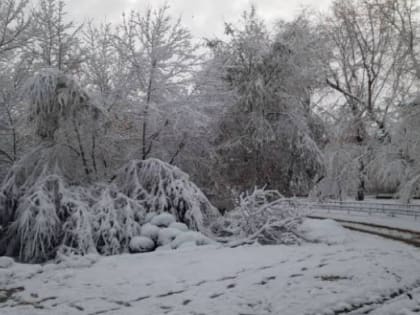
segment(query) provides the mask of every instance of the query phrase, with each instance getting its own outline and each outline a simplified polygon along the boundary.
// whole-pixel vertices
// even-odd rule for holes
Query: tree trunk
[[[359,201],[363,201],[365,198],[365,166],[363,161],[362,158],[360,158],[359,163],[359,183],[357,191],[356,200]]]
[[[6,107],[6,110],[9,122],[11,128],[12,136],[12,158],[13,158],[12,162],[15,162],[17,159],[17,136],[15,126],[10,109],[7,105]]]
[[[80,157],[81,157],[85,173],[88,180],[89,182],[90,180],[90,172],[87,161],[85,152],[83,147],[79,130],[77,126],[77,123],[75,118],[73,116],[73,123],[74,129],[78,143],[80,153]]]
[[[156,62],[154,61],[153,61],[148,83],[146,99],[146,104],[143,113],[142,137],[142,160],[145,160],[150,152],[152,144],[150,144],[150,148],[148,151],[147,144],[147,137],[148,119],[147,121],[148,116],[149,108],[151,100],[152,91],[153,83],[154,70],[156,66]]]

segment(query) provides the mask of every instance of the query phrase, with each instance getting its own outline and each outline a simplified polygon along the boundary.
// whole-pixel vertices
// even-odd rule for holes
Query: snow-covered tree
[[[342,95],[354,116],[375,124],[385,137],[387,133],[386,126],[389,112],[399,104],[410,89],[412,80],[403,72],[407,59],[405,55],[401,50],[402,38],[396,35],[394,29],[385,22],[378,8],[374,5],[374,1],[363,0],[358,2],[335,1],[332,8],[332,16],[326,19],[325,31],[333,49],[333,58],[330,64],[330,75],[327,81],[328,85]]]
[[[107,121],[106,116],[103,110],[73,78],[55,69],[45,69],[36,73],[32,79],[28,82],[27,87],[30,105],[29,116],[29,121],[36,135],[40,138],[43,145],[60,146],[67,148],[61,152],[63,160],[74,155],[78,158],[66,161],[70,164],[62,165],[69,171],[68,176],[81,182],[104,177],[108,166],[105,156],[107,151],[106,144],[101,142],[105,135],[105,129]],[[71,161],[76,164],[80,163],[81,167],[74,167]]]
[[[82,65],[83,79],[87,86],[95,95],[102,104],[103,108],[110,112],[114,110],[121,110],[122,105],[127,101],[128,97],[136,88],[136,84],[129,79],[129,64],[127,60],[121,59],[115,46],[115,31],[110,23],[103,23],[97,26],[90,22],[83,32],[83,41],[86,59]]]
[[[8,57],[12,56],[12,52],[26,44],[28,40],[28,32],[30,20],[26,12],[28,6],[29,0],[5,0],[0,3],[0,61]]]
[[[407,203],[411,198],[419,196],[420,192],[420,144],[419,139],[420,131],[418,127],[420,122],[420,111],[419,106],[415,100],[400,107],[399,111],[400,117],[396,124],[391,143],[389,145],[378,148],[382,154],[372,164],[373,168],[373,173],[378,179],[383,186]]]
[[[118,35],[115,40],[120,56],[128,65],[131,79],[135,82],[137,87],[133,92],[138,98],[136,107],[131,110],[130,115],[138,114],[141,119],[139,131],[141,136],[140,147],[140,157],[144,159],[150,156],[155,142],[159,139],[161,133],[165,130],[172,115],[176,110],[174,103],[179,96],[186,95],[191,82],[191,74],[197,62],[196,48],[193,44],[190,32],[182,24],[180,18],[175,20],[168,14],[169,6],[164,6],[156,10],[148,8],[144,14],[133,11],[123,17],[123,22],[118,28]]]
[[[19,128],[19,118],[22,117],[23,108],[22,103],[22,88],[26,79],[30,72],[31,57],[23,54],[30,38],[30,20],[27,13],[28,5],[28,1],[5,0],[0,3],[0,178],[3,178],[4,174],[15,160],[17,160],[22,148],[21,128]]]
[[[3,178],[3,172],[7,170],[19,157],[24,150],[25,142],[25,135],[28,129],[24,128],[25,122],[23,118],[26,112],[26,107],[24,104],[22,96],[27,77],[31,72],[31,64],[24,58],[18,57],[11,63],[4,63],[0,62],[0,120],[1,138],[0,136],[1,173],[0,178]]]
[[[385,1],[377,0],[373,2],[379,11],[384,22],[389,24],[397,33],[398,37],[402,44],[399,48],[409,58],[408,66],[405,70],[414,75],[418,79],[420,79],[420,61],[418,56],[419,52],[419,45],[420,23],[419,19],[420,7],[417,1],[413,0],[389,0]]]
[[[310,108],[311,89],[315,89],[318,83],[313,79],[305,75],[310,73],[308,66],[309,60],[299,59],[297,40],[290,25],[280,26],[278,36],[270,38],[263,22],[257,16],[254,7],[249,13],[245,11],[240,28],[226,23],[227,41],[217,40],[207,41],[213,52],[213,64],[219,67],[214,73],[231,93],[226,100],[224,113],[219,122],[219,132],[216,141],[218,156],[217,164],[222,176],[231,189],[244,190],[256,186],[268,185],[290,195],[307,193],[318,176],[322,174],[323,166],[322,155],[314,138],[309,123],[314,115]],[[295,87],[300,82],[301,86]]]
[[[340,155],[339,151],[346,150],[359,166],[351,168],[357,172],[350,177],[358,179],[358,189],[351,189],[357,200],[363,200],[369,184],[369,166],[376,163],[383,152],[375,151],[382,146],[388,145],[391,140],[391,133],[394,114],[399,105],[405,103],[413,89],[413,77],[406,71],[409,59],[403,48],[403,39],[383,16],[382,8],[386,3],[374,0],[364,0],[352,2],[338,0],[332,3],[331,11],[321,22],[323,35],[331,48],[331,58],[328,63],[329,71],[326,80],[327,84],[339,97],[339,108],[333,129],[341,129],[340,136],[332,138],[337,142],[329,146],[330,151],[337,147],[338,152],[331,151],[332,156]],[[329,170],[329,174],[341,173],[342,169],[339,164],[337,170]],[[325,182],[334,183],[333,178],[325,178]]]
[[[73,21],[68,22],[65,7],[65,2],[61,0],[39,0],[38,5],[33,13],[33,32],[34,34],[32,42],[31,53],[35,55],[40,67],[53,67],[65,72],[75,73],[78,71],[83,58],[83,52],[81,49],[79,34],[83,25],[76,25]]]

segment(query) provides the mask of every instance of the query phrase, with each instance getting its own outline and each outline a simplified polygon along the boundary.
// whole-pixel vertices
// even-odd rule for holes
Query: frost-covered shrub
[[[152,212],[148,212],[150,213],[147,213],[145,217],[145,221],[146,223],[150,223],[153,218],[158,214],[153,212]]]
[[[130,240],[134,237],[140,235],[140,228],[145,211],[139,203],[116,191],[114,187],[94,187],[68,186],[59,175],[49,175],[39,179],[30,189],[23,193],[16,203],[17,207],[15,213],[6,225],[6,230],[1,239],[0,248],[2,254],[18,257],[21,261],[30,262],[44,261],[56,257],[57,252],[83,255],[97,252],[104,255],[110,255],[128,252]]]
[[[219,216],[218,210],[212,206],[204,194],[200,191],[198,187],[190,181],[188,175],[176,167],[156,159],[150,159],[142,161],[136,160],[130,162],[120,170],[114,179],[114,184],[127,196],[140,202],[147,212],[159,213],[168,212],[172,214],[178,222],[186,223],[189,228],[194,230],[205,231],[210,222]]]
[[[147,237],[159,245],[166,245],[173,241],[178,234],[189,228],[206,232],[206,228],[213,216],[217,216],[218,212],[196,186],[188,180],[188,176],[176,168],[156,160],[134,162],[141,168],[127,166],[134,174],[127,174],[125,184],[119,176],[112,184],[85,184],[76,181],[76,172],[67,167],[66,158],[63,154],[68,152],[62,145],[40,146],[26,156],[11,169],[0,190],[0,204],[4,210],[0,213],[0,254],[6,254],[27,262],[44,261],[56,257],[57,253],[78,254],[83,255],[94,252],[104,255],[117,254],[130,251],[130,242],[134,237],[141,236]],[[155,176],[150,172],[159,172]]]
[[[7,229],[1,240],[0,248],[1,252],[17,257],[21,260],[26,262],[43,261],[54,257],[59,246],[68,246],[83,254],[94,250],[91,235],[91,229],[88,208],[82,197],[83,191],[71,188],[66,185],[59,175],[48,175],[40,178],[28,190],[21,192],[21,196],[16,202],[16,209],[10,221],[6,225]]]
[[[156,246],[154,241],[151,239],[147,237],[141,236],[136,236],[131,239],[129,246],[129,249],[131,253],[136,253],[149,252],[154,250]]]
[[[157,243],[160,246],[164,246],[169,244],[181,233],[183,233],[180,230],[171,228],[163,228],[159,230],[158,240]]]
[[[276,191],[260,189],[256,189],[250,194],[242,194],[239,198],[236,208],[226,214],[212,225],[212,231],[224,241],[230,241],[235,240],[240,241],[257,241],[262,244],[289,244],[298,243],[300,239],[297,228],[302,221],[302,216],[299,205],[294,201],[287,199],[283,199],[281,195]]]
[[[83,168],[75,152],[65,145],[58,144],[44,143],[26,155],[14,165],[5,178],[0,189],[0,223],[3,227],[0,232],[0,253],[18,257],[21,261],[42,261],[54,257],[58,249],[66,247],[76,253],[84,254],[96,250],[92,238],[90,207],[93,203],[90,190],[80,185],[83,180]]]
[[[172,228],[177,229],[183,232],[187,232],[189,230],[187,226],[183,223],[178,222],[174,222],[169,225],[169,228]]]
[[[144,236],[149,238],[156,242],[157,242],[159,235],[159,233],[160,229],[156,226],[149,223],[145,223],[141,228],[141,236]]]
[[[215,242],[205,236],[201,233],[193,231],[189,231],[187,232],[181,233],[177,235],[175,239],[171,242],[171,246],[174,250],[175,249],[182,247],[184,244],[191,243],[197,246],[208,245],[212,244]]]
[[[140,235],[140,228],[144,213],[144,210],[140,204],[117,191],[112,185],[111,187],[106,187],[100,195],[97,202],[92,207],[92,218],[93,240],[100,254],[111,255],[122,253],[127,251],[131,239],[135,236]]]
[[[62,239],[59,246],[59,250],[63,253],[67,251],[73,254],[79,254],[84,255],[90,253],[97,253],[93,239],[92,220],[92,214],[90,211],[88,199],[88,192],[86,189],[79,187],[67,187],[63,186],[63,191],[57,195],[61,200],[61,204],[55,206],[58,206],[57,210],[62,225],[61,226]]]
[[[162,213],[153,217],[150,221],[150,223],[158,227],[169,227],[171,224],[176,222],[175,217],[169,213]]]
[[[14,216],[18,206],[18,201],[22,196],[36,187],[39,181],[45,179],[45,177],[54,174],[60,175],[70,181],[76,181],[80,174],[77,170],[78,165],[74,163],[70,163],[71,160],[76,158],[74,152],[65,146],[59,145],[41,145],[36,148],[27,154],[13,166],[4,179],[0,191],[0,207],[2,210],[0,214],[0,225],[5,226]],[[74,170],[69,165],[76,166]]]

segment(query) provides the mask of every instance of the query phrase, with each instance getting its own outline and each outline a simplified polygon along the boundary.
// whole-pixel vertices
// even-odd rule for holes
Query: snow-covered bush
[[[117,191],[117,189],[112,185],[104,189],[91,209],[92,215],[92,230],[94,243],[100,254],[111,255],[122,253],[127,251],[131,239],[136,236],[140,235],[140,225],[143,221],[144,210],[138,202],[129,198],[125,195]]]
[[[159,235],[159,231],[160,229],[156,226],[149,223],[145,223],[141,228],[141,236],[147,237],[151,239],[155,242],[157,242]]]
[[[174,222],[169,225],[169,228],[173,228],[179,230],[183,232],[187,232],[188,230],[188,228],[186,224],[178,222]]]
[[[176,222],[175,217],[169,213],[165,213],[162,213],[155,216],[150,220],[150,223],[158,227],[169,227],[169,225]]]
[[[182,233],[180,230],[172,228],[161,228],[159,232],[157,244],[160,246],[164,246],[170,244],[178,235]]]
[[[216,221],[212,226],[212,231],[224,241],[229,241],[236,240],[240,242],[252,241],[256,241],[262,244],[291,244],[300,242],[300,237],[297,228],[302,221],[302,209],[296,201],[285,199],[276,191],[260,189],[256,188],[251,194],[242,194],[239,198],[237,206],[234,210],[226,213],[225,216]]]
[[[188,175],[176,167],[156,159],[148,159],[143,161],[137,160],[131,161],[120,170],[114,179],[113,182],[122,192],[130,198],[137,200],[146,210],[146,212],[160,213],[167,212],[172,214],[178,222],[185,223],[190,229],[204,232],[210,223],[219,216],[218,210],[213,206],[195,184],[190,181]]]
[[[147,237],[141,236],[136,236],[132,238],[130,242],[129,247],[131,253],[136,253],[149,252],[155,249],[156,246],[154,241],[151,239]]]
[[[0,191],[0,203],[4,210],[0,214],[0,253],[16,257],[21,261],[30,262],[44,261],[56,257],[57,252],[83,255],[94,252],[104,255],[112,255],[130,251],[135,252],[151,250],[157,245],[161,246],[170,244],[178,234],[192,229],[206,233],[210,221],[219,214],[199,189],[188,180],[188,176],[178,169],[156,160],[130,162],[126,168],[134,173],[128,173],[124,184],[121,172],[112,184],[79,184],[64,163],[65,159],[60,159],[62,153],[67,151],[60,146],[54,145],[40,148],[29,154],[14,166],[6,178]],[[150,238],[156,245],[142,248],[135,247],[131,241],[138,236]]]
[[[80,174],[77,170],[77,165],[73,163],[66,163],[75,158],[75,153],[64,146],[58,145],[41,145],[36,148],[27,154],[13,166],[4,179],[0,191],[0,207],[2,210],[0,214],[0,225],[5,226],[13,217],[17,208],[18,201],[24,193],[34,188],[41,179],[49,175],[56,174],[66,178],[71,181],[76,181]],[[73,171],[69,166],[72,165],[76,167]]]
[[[194,244],[196,246],[209,245],[215,243],[211,239],[198,232],[193,231],[189,231],[187,232],[178,234],[175,238],[170,244],[173,249],[177,249],[188,243]]]
[[[55,257],[57,250],[79,254],[83,254],[98,251],[109,255],[109,251],[103,250],[104,245],[100,242],[104,226],[98,223],[102,218],[99,213],[103,202],[112,201],[112,206],[105,221],[110,222],[114,216],[124,221],[125,210],[123,203],[124,196],[121,194],[107,200],[104,188],[99,189],[95,186],[87,187],[75,185],[77,171],[72,172],[67,166],[65,153],[71,153],[64,146],[55,145],[51,146],[41,146],[28,154],[13,167],[5,179],[0,190],[0,225],[4,226],[0,233],[0,254],[5,254],[16,257],[20,260],[25,262],[44,261]],[[128,243],[126,235],[131,237],[130,230],[125,228],[131,223],[127,219],[123,228],[124,233],[120,233],[119,238],[123,239],[121,247],[126,248]]]
[[[41,261],[53,258],[60,246],[70,247],[77,253],[87,253],[95,250],[93,246],[88,205],[83,199],[84,191],[80,189],[68,187],[59,175],[46,175],[41,177],[30,187],[25,191],[21,191],[21,197],[16,200],[14,213],[7,223],[5,233],[1,235],[0,252],[17,257],[24,262]]]

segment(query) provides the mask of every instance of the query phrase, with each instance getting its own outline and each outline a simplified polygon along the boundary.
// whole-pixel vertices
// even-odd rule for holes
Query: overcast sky
[[[166,2],[170,5],[171,11],[177,15],[182,15],[184,24],[189,27],[195,37],[211,37],[216,35],[220,35],[223,31],[223,21],[234,22],[238,20],[242,11],[248,8],[252,3],[256,5],[259,15],[265,19],[268,23],[273,23],[276,19],[281,18],[287,19],[293,17],[302,6],[310,6],[316,9],[323,10],[327,8],[331,0],[255,0],[253,1],[247,0],[140,0],[66,0],[68,13],[74,18],[81,21],[88,18],[92,18],[96,20],[106,18],[107,21],[112,22],[118,20],[122,12],[132,9],[141,10],[150,5],[154,7]]]

